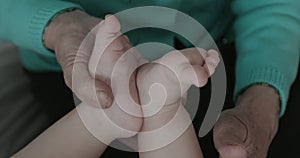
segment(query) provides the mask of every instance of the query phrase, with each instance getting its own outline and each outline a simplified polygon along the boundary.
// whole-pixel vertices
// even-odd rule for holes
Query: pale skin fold
[[[118,21],[114,16],[109,16],[100,23],[95,34],[95,42],[89,63],[89,69],[92,75],[99,75],[102,77],[110,78],[113,70],[113,66],[116,65],[117,60],[121,58],[116,76],[117,87],[113,91],[116,98],[125,86],[117,86],[123,84],[122,79],[126,77],[130,78],[128,89],[135,103],[131,105],[125,105],[124,107],[132,108],[137,116],[131,115],[123,111],[117,103],[113,102],[112,106],[106,109],[102,109],[83,102],[73,110],[45,131],[24,148],[12,157],[28,157],[32,158],[37,157],[49,158],[58,157],[99,157],[106,150],[107,144],[118,138],[128,138],[137,135],[139,149],[150,147],[153,139],[162,140],[159,142],[165,142],[164,137],[158,133],[151,135],[145,135],[143,132],[151,131],[164,126],[173,119],[173,126],[168,126],[162,130],[172,135],[172,129],[183,125],[187,127],[179,137],[168,143],[160,148],[152,150],[146,150],[140,153],[140,158],[169,157],[180,157],[199,158],[203,157],[199,144],[188,114],[183,107],[185,98],[187,91],[192,84],[200,88],[205,85],[208,79],[213,73],[219,61],[218,53],[213,50],[206,51],[199,48],[191,48],[178,51],[171,51],[164,56],[153,63],[143,59],[138,52],[131,48],[130,42],[126,36],[115,37],[120,36],[120,25]],[[149,95],[149,90],[154,83],[158,83],[164,87],[167,95],[159,112],[147,117],[143,117],[143,115],[154,109],[143,107],[151,100],[157,100],[154,94],[160,93],[162,89],[156,88],[152,88]],[[103,55],[104,63],[96,59],[100,56],[103,51]],[[105,51],[99,50],[112,41]],[[140,67],[132,73],[130,72],[137,67]],[[123,53],[130,49],[128,54]],[[108,79],[106,84],[111,84]],[[122,128],[116,128],[115,124]]]

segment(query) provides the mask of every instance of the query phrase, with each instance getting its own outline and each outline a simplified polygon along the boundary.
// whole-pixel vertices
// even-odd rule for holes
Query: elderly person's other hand
[[[279,111],[280,101],[279,96],[276,90],[266,85],[254,85],[247,89],[244,93],[239,96],[236,107],[232,109],[224,111],[221,115],[214,129],[214,142],[217,149],[219,153],[221,158],[266,158],[270,144],[272,140],[277,132],[279,121]]]

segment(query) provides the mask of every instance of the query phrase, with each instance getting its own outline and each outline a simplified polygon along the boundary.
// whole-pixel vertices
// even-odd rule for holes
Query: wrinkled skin
[[[277,92],[272,88],[265,85],[257,85],[249,88],[238,98],[237,105],[235,108],[224,111],[221,115],[214,129],[214,143],[222,158],[265,158],[267,155],[269,146],[276,133],[278,129],[279,119],[279,98]]]

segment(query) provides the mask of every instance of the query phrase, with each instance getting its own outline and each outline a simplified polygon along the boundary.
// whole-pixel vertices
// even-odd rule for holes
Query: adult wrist
[[[59,12],[55,15],[53,17],[49,22],[45,29],[43,36],[43,42],[45,47],[50,50],[54,51],[56,46],[56,43],[61,40],[62,37],[66,34],[68,29],[72,28],[73,29],[77,27],[75,21],[78,14],[87,14],[77,8],[70,8]]]
[[[238,96],[236,104],[239,105],[258,104],[261,106],[268,106],[273,109],[275,110],[279,115],[281,102],[279,93],[276,89],[269,85],[264,83],[262,84],[255,84],[249,87],[243,92]]]

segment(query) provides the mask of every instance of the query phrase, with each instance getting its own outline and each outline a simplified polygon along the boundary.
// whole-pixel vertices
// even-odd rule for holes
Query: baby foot
[[[182,98],[192,84],[193,85],[200,87],[204,86],[207,82],[208,78],[214,73],[215,69],[218,64],[220,60],[218,54],[215,50],[211,50],[207,51],[203,49],[199,48],[189,48],[180,51],[176,50],[169,53],[164,56],[160,59],[156,61],[143,65],[139,70],[137,76],[137,83],[141,101],[143,106],[148,101],[150,101],[149,90],[154,84],[160,84],[166,90],[167,96],[165,103],[165,105],[169,105],[173,104]]]
[[[201,87],[206,84],[208,79],[213,73],[219,61],[218,53],[214,50],[205,51],[204,49],[196,48],[189,48],[180,51],[176,50],[167,54],[157,61],[145,64],[139,68],[137,76],[137,84],[144,117],[144,122],[143,131],[147,128],[146,124],[150,124],[159,118],[163,116],[166,120],[146,130],[151,130],[156,129],[166,124],[172,118],[183,101],[183,99],[192,84],[196,86]]]
[[[218,53],[213,50],[206,51],[199,48],[190,48],[179,51],[172,51],[164,56],[160,59],[154,62],[145,64],[139,69],[137,76],[137,84],[144,117],[143,127],[141,131],[138,135],[139,146],[139,150],[145,152],[163,148],[176,140],[185,132],[188,127],[191,127],[191,120],[189,115],[183,106],[183,100],[186,95],[187,91],[192,84],[201,87],[205,85],[208,79],[213,73],[219,61]]]

